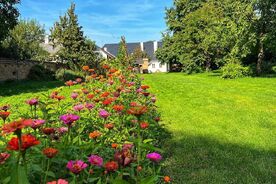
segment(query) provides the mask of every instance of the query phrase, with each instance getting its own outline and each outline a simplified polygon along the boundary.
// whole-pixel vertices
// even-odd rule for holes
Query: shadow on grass
[[[8,96],[17,95],[23,93],[32,93],[49,90],[64,85],[64,83],[60,81],[14,81],[10,82],[0,83],[0,96]]]
[[[165,163],[165,174],[170,175],[173,179],[173,183],[205,183],[249,183],[251,184],[256,183],[274,183],[276,180],[276,166],[275,162],[276,156],[276,151],[267,151],[255,149],[249,147],[232,144],[228,144],[220,143],[219,141],[204,137],[199,137],[187,136],[187,137],[176,141],[168,140],[166,144],[167,159]]]

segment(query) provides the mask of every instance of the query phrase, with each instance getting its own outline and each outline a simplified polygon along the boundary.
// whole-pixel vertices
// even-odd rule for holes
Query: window
[[[155,64],[152,64],[152,68],[155,68]]]

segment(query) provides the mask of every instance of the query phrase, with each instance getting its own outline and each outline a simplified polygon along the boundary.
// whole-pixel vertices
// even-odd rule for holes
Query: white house
[[[150,61],[148,64],[148,68],[147,68],[149,73],[162,72],[168,72],[169,70],[170,69],[168,64],[167,63],[163,64],[156,58],[155,53],[158,48],[162,46],[162,42],[154,41],[149,41],[145,42],[127,43],[128,54],[133,54],[135,49],[139,47],[142,51],[146,52],[149,57]],[[101,50],[105,52],[110,54],[111,56],[116,57],[119,49],[119,44],[117,43],[115,44],[105,44]],[[142,65],[141,61],[139,62],[137,62],[137,64]]]

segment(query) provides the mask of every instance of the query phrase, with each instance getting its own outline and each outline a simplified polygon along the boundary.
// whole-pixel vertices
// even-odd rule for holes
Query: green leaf
[[[141,184],[155,184],[158,178],[158,176],[152,176],[142,179]]]
[[[9,183],[14,184],[29,184],[29,182],[26,174],[25,169],[23,166],[19,165],[17,166],[16,166],[12,172],[11,178],[11,182]]]

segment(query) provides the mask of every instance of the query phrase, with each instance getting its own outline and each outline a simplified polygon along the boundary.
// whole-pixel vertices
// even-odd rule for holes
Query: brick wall
[[[0,81],[13,80],[22,80],[27,79],[29,72],[33,66],[34,66],[40,63],[36,62],[37,61],[19,61],[10,59],[0,58]],[[44,62],[42,65],[46,68],[52,71],[55,71],[62,66],[56,63],[50,62]]]

